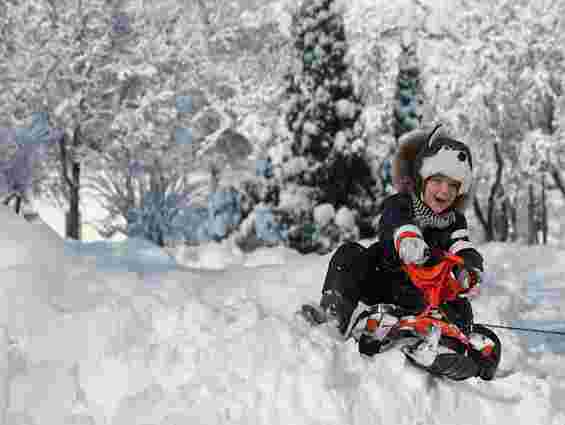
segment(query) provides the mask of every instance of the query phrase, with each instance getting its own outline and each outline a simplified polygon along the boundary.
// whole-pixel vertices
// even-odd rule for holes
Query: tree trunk
[[[491,189],[488,201],[488,207],[487,224],[489,231],[488,233],[494,238],[495,232],[495,218],[496,198],[502,188],[501,182],[504,163],[502,156],[499,149],[498,143],[494,143],[493,147],[495,154],[495,158],[497,165],[496,178],[494,183],[491,187]]]
[[[65,237],[73,239],[80,240],[80,215],[79,210],[80,198],[79,194],[80,188],[80,163],[76,162],[73,157],[68,155],[66,138],[64,136],[59,140],[61,168],[61,172],[63,183],[68,189],[68,193],[69,209],[66,216],[66,226]],[[77,126],[74,131],[73,138],[73,147],[78,147],[80,143],[80,126]],[[69,164],[71,168],[71,177],[68,176]]]
[[[209,190],[210,188],[210,193],[214,193],[218,190],[219,186],[220,174],[220,169],[218,165],[214,163],[210,165],[210,185]]]
[[[80,211],[79,207],[80,203],[80,196],[79,192],[80,188],[80,163],[72,162],[72,176],[73,184],[69,189],[70,198],[69,201],[69,211],[66,237],[77,240],[81,240],[80,231],[81,224],[80,221]]]
[[[71,238],[76,240],[80,240],[80,226],[79,229],[79,234],[77,235],[75,230],[77,226],[76,225],[77,221],[80,221],[80,214],[79,216],[79,220],[76,220],[73,213],[71,213],[70,208],[65,215],[65,237],[67,238]]]
[[[486,220],[483,214],[477,197],[475,196],[473,199],[473,205],[474,211],[478,219],[482,226],[485,233],[485,238],[487,242],[493,241],[494,237],[493,239],[492,229],[490,229]]]
[[[528,218],[528,245],[533,245],[538,243],[538,237],[537,235],[538,227],[536,222],[535,205],[533,186],[534,185],[530,184],[529,187]]]
[[[547,204],[546,195],[545,176],[545,172],[542,176],[542,200],[541,204],[542,212],[541,220],[543,243],[545,245],[547,245],[548,229],[548,217]]]
[[[560,171],[556,166],[552,164],[551,167],[551,171],[550,173],[554,180],[557,187],[560,191],[564,198],[565,198],[565,184],[562,179],[561,176]]]
[[[80,205],[80,174],[81,170],[79,162],[76,162],[74,158],[71,158],[71,168],[72,184],[70,188],[70,206],[69,210],[70,216],[70,220],[67,237],[73,239],[80,240],[80,226],[81,228],[79,207]],[[73,147],[78,148],[81,142],[81,130],[79,125],[76,130],[73,139]]]
[[[517,241],[518,237],[518,230],[517,232],[518,227],[517,212],[515,206],[510,202],[507,197],[504,202],[507,213],[508,211],[510,227],[509,232],[509,239],[513,242]]]
[[[507,204],[505,199],[502,204],[501,208],[497,213],[497,221],[496,219],[497,233],[498,237],[497,238],[498,241],[507,242],[509,237],[509,224],[508,211]]]
[[[16,197],[15,212],[19,215],[21,210],[22,198],[22,196],[21,195]]]
[[[496,197],[501,189],[502,191],[502,186],[501,182],[504,163],[502,156],[499,149],[498,143],[494,143],[493,147],[495,154],[495,158],[497,165],[497,169],[495,181],[491,188],[487,206],[487,214],[486,219],[483,214],[477,197],[475,196],[473,200],[473,204],[475,212],[485,232],[486,240],[488,242],[495,240],[496,228],[495,218],[496,213],[495,209]]]

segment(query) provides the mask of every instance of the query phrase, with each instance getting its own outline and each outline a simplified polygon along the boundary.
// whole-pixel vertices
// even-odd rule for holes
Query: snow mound
[[[369,359],[359,355],[354,341],[343,342],[332,327],[309,327],[295,312],[302,303],[318,299],[330,256],[291,254],[283,249],[260,251],[256,256],[238,257],[227,243],[204,246],[196,254],[199,263],[209,269],[161,268],[166,254],[153,247],[141,247],[146,268],[154,267],[155,285],[145,286],[137,274],[105,261],[95,266],[87,258],[104,255],[105,248],[92,244],[72,245],[65,262],[60,245],[46,256],[59,255],[62,262],[50,272],[38,258],[30,264],[13,266],[0,272],[0,376],[4,384],[0,390],[6,424],[174,425],[184,423],[211,424],[327,425],[396,424],[517,424],[562,425],[565,413],[560,404],[565,387],[562,355],[556,352],[531,352],[522,335],[499,331],[504,349],[498,378],[488,383],[475,378],[460,383],[434,378],[408,364],[399,351],[393,350]],[[484,287],[482,297],[473,302],[477,322],[507,324],[540,307],[528,301],[526,288],[529,282],[520,275],[535,266],[538,272],[555,277],[550,284],[563,288],[557,277],[562,253],[518,249],[491,245],[482,248],[496,278]],[[31,251],[51,236],[46,232],[19,224],[25,238],[20,245]],[[127,260],[137,256],[133,250],[119,253]],[[283,256],[284,264],[265,264]],[[544,302],[564,302],[564,298]],[[556,312],[554,318],[565,319]]]
[[[2,223],[2,244],[0,244],[0,257],[2,260],[0,266],[0,270],[21,265],[37,263],[39,262],[47,266],[54,266],[60,261],[64,251],[64,241],[47,225],[40,220],[38,220],[32,224],[28,223],[23,217],[16,215],[8,206],[0,205],[0,223]],[[36,238],[36,234],[41,234],[41,238]]]

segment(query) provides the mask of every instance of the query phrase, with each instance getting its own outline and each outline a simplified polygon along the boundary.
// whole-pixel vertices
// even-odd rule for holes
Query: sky
[[[296,313],[302,303],[317,301],[330,255],[302,255],[281,247],[263,249],[244,255],[229,240],[166,252],[142,240],[83,242],[65,241],[42,220],[30,223],[0,205],[0,283],[0,377],[0,423],[12,425],[74,424],[105,425],[256,424],[282,425],[433,424],[517,424],[561,425],[565,424],[565,343],[562,337],[495,329],[503,344],[502,360],[496,378],[489,382],[474,378],[458,383],[432,377],[406,363],[402,353],[394,349],[371,358],[360,357],[353,341],[343,342],[330,326],[310,327]],[[498,243],[479,246],[486,259],[487,277],[480,297],[473,301],[476,323],[522,326],[565,331],[563,307],[565,299],[563,251],[552,247],[533,247]]]

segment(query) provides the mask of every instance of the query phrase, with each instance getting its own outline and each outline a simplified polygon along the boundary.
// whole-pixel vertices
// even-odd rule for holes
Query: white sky
[[[163,251],[138,241],[87,244],[65,243],[43,223],[30,224],[1,206],[0,277],[0,377],[0,418],[2,424],[174,425],[187,424],[349,425],[366,424],[491,424],[564,425],[565,370],[563,337],[532,338],[523,333],[497,330],[504,347],[499,376],[489,383],[474,378],[458,384],[433,378],[407,364],[399,351],[393,350],[369,360],[360,357],[354,342],[342,343],[325,327],[311,329],[294,315],[301,303],[317,300],[330,256],[306,255],[278,248],[260,250],[248,256],[236,250],[227,242],[176,252],[181,268]],[[483,323],[563,328],[565,293],[563,251],[541,247],[531,248],[501,244],[481,245],[491,278],[474,304],[476,321]]]

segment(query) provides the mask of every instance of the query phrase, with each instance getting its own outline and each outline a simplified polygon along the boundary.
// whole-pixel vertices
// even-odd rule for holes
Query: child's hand
[[[480,291],[480,286],[482,279],[482,271],[475,269],[470,270],[464,269],[459,273],[458,280],[461,286],[464,290],[464,293],[460,296],[467,298],[474,298],[479,295]]]
[[[399,256],[405,264],[415,264],[420,265],[426,262],[430,255],[430,249],[427,243],[423,239],[416,237],[405,237],[400,241],[399,248]]]

